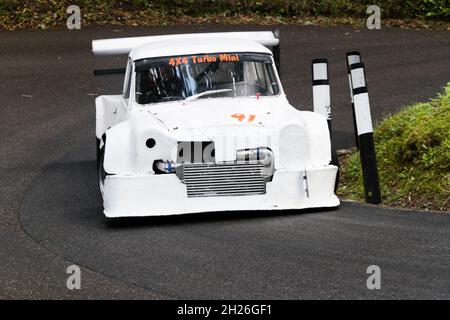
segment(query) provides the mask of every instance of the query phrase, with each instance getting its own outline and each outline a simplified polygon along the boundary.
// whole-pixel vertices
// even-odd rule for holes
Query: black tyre
[[[336,149],[333,146],[331,153],[332,159],[330,164],[334,165],[338,167],[338,170],[336,176],[334,191],[336,193],[339,183],[339,162]]]
[[[104,169],[104,149],[105,151],[104,145],[98,152],[99,154],[97,164],[97,174],[99,189],[101,196],[103,197],[104,184],[106,176],[106,173]]]
[[[100,154],[100,139],[96,138],[96,156],[97,166],[98,166]]]

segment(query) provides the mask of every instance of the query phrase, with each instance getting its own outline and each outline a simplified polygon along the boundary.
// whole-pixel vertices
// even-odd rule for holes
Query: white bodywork
[[[326,119],[322,114],[305,111],[299,111],[289,104],[281,86],[279,94],[274,96],[248,97],[214,97],[188,101],[177,101],[140,105],[135,100],[135,74],[132,62],[139,59],[201,53],[234,52],[271,53],[265,45],[270,47],[278,44],[272,33],[241,33],[163,36],[157,37],[127,38],[95,41],[93,47],[94,53],[103,54],[129,53],[129,61],[125,77],[124,92],[127,92],[127,79],[130,78],[129,94],[99,96],[96,100],[96,135],[100,142],[100,148],[104,148],[104,170],[107,174],[103,186],[104,213],[108,217],[164,215],[203,212],[241,210],[276,210],[339,206],[339,201],[334,192],[337,167],[330,164],[331,158],[330,137]],[[155,174],[153,162],[159,158],[177,163],[177,145],[178,141],[213,141],[215,148],[215,164],[236,163],[238,150],[257,148],[269,148],[273,153],[273,176],[265,184],[265,194],[192,197],[188,195],[186,182],[177,174]],[[151,138],[157,142],[152,148],[147,147],[146,141]]]

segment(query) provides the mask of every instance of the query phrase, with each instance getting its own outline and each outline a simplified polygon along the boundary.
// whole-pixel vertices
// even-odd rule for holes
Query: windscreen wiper
[[[221,93],[228,92],[232,91],[232,89],[221,89],[217,90],[210,90],[199,93],[186,98],[184,101],[186,102],[190,102],[191,101],[196,100],[201,97],[205,96],[210,95]]]

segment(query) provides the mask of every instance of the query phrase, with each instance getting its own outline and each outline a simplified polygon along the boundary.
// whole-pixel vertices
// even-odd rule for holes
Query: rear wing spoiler
[[[261,31],[239,32],[196,33],[152,36],[133,37],[106,39],[92,40],[92,53],[95,55],[112,55],[129,54],[132,49],[140,45],[168,39],[195,38],[195,39],[212,37],[223,38],[232,38],[253,40],[267,47],[272,50],[277,69],[280,70],[280,49],[279,30],[275,29],[274,31]],[[94,70],[94,75],[100,75],[119,74],[124,73],[124,69],[104,69],[102,70]]]

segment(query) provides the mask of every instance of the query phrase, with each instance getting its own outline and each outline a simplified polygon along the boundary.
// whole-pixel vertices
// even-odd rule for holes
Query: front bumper
[[[337,166],[329,165],[328,166],[312,167],[300,171],[292,170],[279,170],[275,171],[272,182],[267,182],[265,194],[240,196],[202,197],[188,198],[186,187],[175,174],[168,174],[133,176],[110,175],[106,177],[104,189],[104,213],[108,218],[121,217],[156,216],[206,212],[229,211],[264,210],[280,210],[325,207],[337,207],[340,203],[334,192],[334,187],[337,170]]]

